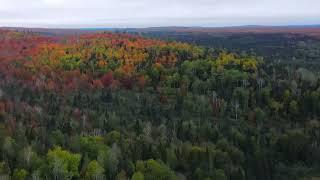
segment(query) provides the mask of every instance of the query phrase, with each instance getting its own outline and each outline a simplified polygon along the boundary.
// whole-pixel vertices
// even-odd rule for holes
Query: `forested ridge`
[[[285,65],[290,64],[294,64],[300,67],[307,67],[316,71],[320,70],[318,61],[320,57],[320,40],[319,35],[320,29],[314,29],[314,32],[308,32],[308,29],[303,28],[296,30],[289,28],[285,30],[262,28],[256,31],[244,28],[242,29],[227,29],[215,32],[206,31],[200,28],[200,30],[181,31],[177,30],[164,31],[156,30],[152,31],[142,30],[127,30],[127,32],[135,34],[140,34],[144,36],[149,37],[185,42],[208,47],[224,49],[241,54],[250,54],[256,56],[263,56],[266,61],[278,61]]]
[[[103,179],[164,180],[183,179],[204,180],[299,180],[319,177],[320,165],[320,103],[319,73],[313,69],[297,64],[286,64],[243,53],[239,54],[217,48],[207,48],[179,42],[169,42],[132,35],[106,32],[102,33],[75,35],[46,36],[35,33],[0,30],[0,179],[32,180],[49,179],[57,180],[72,179],[97,180]]]

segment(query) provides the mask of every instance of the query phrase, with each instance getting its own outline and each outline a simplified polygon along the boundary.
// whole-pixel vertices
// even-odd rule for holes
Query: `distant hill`
[[[320,25],[314,25],[310,26],[248,26],[226,27],[152,27],[150,28],[136,29],[132,31],[143,32],[185,32],[206,33],[232,33],[230,34],[237,33],[269,33],[267,34],[282,33],[299,34],[317,37],[320,37]]]
[[[58,35],[70,35],[85,34],[91,32],[92,32],[92,30],[86,29],[62,29],[58,28],[54,29],[48,28],[33,28],[15,27],[0,27],[0,30],[9,30],[21,32],[32,32],[39,33],[43,35],[57,36]],[[98,31],[100,30],[96,30],[94,31]]]
[[[245,26],[220,27],[174,27],[176,26],[170,27],[159,27],[137,28],[89,28],[67,29],[58,29],[36,28],[10,27],[0,27],[0,29],[14,30],[22,32],[26,31],[35,32],[47,35],[64,35],[83,34],[102,31],[125,32],[135,32],[139,33],[146,32],[185,32],[208,33],[232,33],[230,34],[237,33],[282,33],[299,34],[317,37],[320,37],[320,25],[302,25],[280,26],[268,26],[250,25]]]

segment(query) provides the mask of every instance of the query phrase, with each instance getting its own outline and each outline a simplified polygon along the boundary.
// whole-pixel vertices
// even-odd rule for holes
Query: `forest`
[[[270,61],[279,61],[284,64],[296,64],[300,67],[307,67],[317,71],[319,71],[319,65],[318,61],[320,57],[320,39],[319,28],[287,28],[255,27],[250,28],[241,27],[237,28],[207,28],[209,29],[201,28],[196,29],[188,28],[185,29],[181,28],[167,28],[163,29],[159,28],[149,29],[128,29],[122,32],[126,32],[134,34],[139,34],[144,36],[172,41],[179,41],[208,47],[228,50],[240,54],[249,54],[255,56],[261,56]]]
[[[53,36],[30,32],[20,32],[0,29],[0,179],[25,180],[128,180],[315,180],[320,177],[320,97],[319,60],[319,41],[305,37],[292,40],[296,51],[276,48],[269,51],[262,47],[265,43],[253,49],[226,40],[216,41],[194,35],[178,37],[196,39],[205,39],[209,44],[190,42],[176,38],[170,39],[158,36],[143,37],[134,33],[95,32],[76,35],[63,35]],[[234,35],[235,42],[245,42],[251,39]],[[228,48],[214,44],[218,42],[231,44]]]

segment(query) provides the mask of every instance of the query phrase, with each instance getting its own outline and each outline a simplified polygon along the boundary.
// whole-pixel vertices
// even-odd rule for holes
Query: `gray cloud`
[[[220,0],[123,0],[27,0],[0,0],[0,26],[29,26],[52,27],[134,27],[157,26],[220,26],[256,24],[261,25],[277,25],[300,24],[320,24],[320,12],[318,9],[320,6],[320,0]]]

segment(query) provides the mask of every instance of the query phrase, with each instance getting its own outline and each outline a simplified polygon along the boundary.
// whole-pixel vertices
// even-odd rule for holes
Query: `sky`
[[[206,27],[229,26],[254,25],[303,25],[320,24],[320,0],[0,0],[0,26],[38,27],[63,28],[84,28],[121,27],[125,28],[130,27],[148,27],[171,26],[201,26]]]

